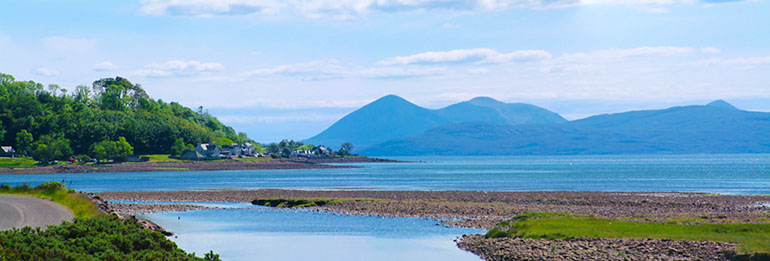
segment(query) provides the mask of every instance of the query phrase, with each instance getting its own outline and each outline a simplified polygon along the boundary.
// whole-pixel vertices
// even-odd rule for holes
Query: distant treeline
[[[131,148],[130,152],[137,154],[168,154],[177,139],[181,138],[185,143],[194,144],[211,142],[221,144],[237,143],[251,141],[245,133],[237,133],[230,127],[225,125],[199,107],[197,111],[183,106],[175,102],[169,103],[151,98],[140,86],[120,77],[99,79],[90,86],[77,86],[72,91],[53,84],[47,86],[33,81],[16,81],[13,76],[0,73],[0,145],[13,145],[19,155],[30,155],[41,161],[57,159],[62,160],[74,155],[109,156],[102,150],[111,148],[110,142],[114,142],[115,148],[112,156],[127,153],[126,149]]]

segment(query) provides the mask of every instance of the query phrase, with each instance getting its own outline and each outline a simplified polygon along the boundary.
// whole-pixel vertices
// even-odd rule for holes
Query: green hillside
[[[200,108],[196,111],[174,102],[169,103],[151,98],[140,86],[120,77],[99,79],[90,86],[79,86],[69,90],[53,84],[47,86],[33,81],[17,81],[13,76],[0,73],[0,145],[12,145],[20,155],[33,155],[61,160],[73,155],[89,154],[94,144],[105,141],[114,142],[120,150],[123,136],[130,147],[123,146],[124,150],[130,149],[133,154],[169,154],[176,139],[181,138],[185,143],[194,144],[205,142],[226,143],[250,140],[244,133],[237,133]]]

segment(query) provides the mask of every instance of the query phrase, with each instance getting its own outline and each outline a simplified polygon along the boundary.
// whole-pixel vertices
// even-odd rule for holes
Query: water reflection
[[[157,213],[142,216],[155,222],[176,234],[176,238],[171,237],[182,249],[198,253],[198,255],[213,250],[226,260],[480,260],[477,256],[457,248],[453,240],[462,234],[483,233],[484,231],[475,229],[451,228],[440,225],[437,220],[422,218],[390,218],[342,215],[324,212],[267,208],[244,204],[216,203],[216,205],[230,207],[223,209]]]

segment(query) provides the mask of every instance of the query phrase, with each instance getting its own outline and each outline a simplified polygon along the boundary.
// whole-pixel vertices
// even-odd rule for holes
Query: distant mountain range
[[[518,103],[503,103],[487,97],[480,97],[436,110],[425,109],[394,95],[387,95],[346,116],[321,133],[305,142],[315,144],[325,144],[336,145],[345,142],[353,142],[357,153],[368,155],[557,155],[584,154],[731,153],[770,153],[770,113],[745,111],[738,109],[721,99],[705,105],[682,106],[659,110],[645,110],[599,115],[569,122],[557,114],[533,105]]]
[[[520,103],[505,103],[486,97],[480,97],[436,110],[427,109],[416,105],[396,95],[387,95],[347,115],[319,134],[305,141],[307,143],[319,145],[336,146],[345,142],[351,142],[356,148],[364,148],[393,139],[416,135],[436,127],[471,121],[480,121],[503,124],[551,124],[567,122],[560,115],[536,106]]]

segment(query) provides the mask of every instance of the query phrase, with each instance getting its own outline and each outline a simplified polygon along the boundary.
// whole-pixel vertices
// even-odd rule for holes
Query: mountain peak
[[[493,98],[485,96],[478,96],[480,97],[476,97],[468,101],[468,103],[480,105],[500,104],[504,103]]]
[[[716,100],[706,104],[706,106],[713,107],[723,108],[737,110],[739,109],[735,107],[729,103],[725,101],[720,99],[721,100]]]

